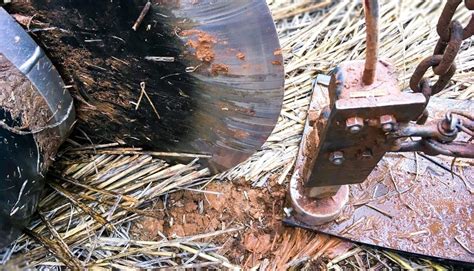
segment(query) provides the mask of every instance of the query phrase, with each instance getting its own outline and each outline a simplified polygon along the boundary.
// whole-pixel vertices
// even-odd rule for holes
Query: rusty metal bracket
[[[329,89],[329,94],[331,98],[330,114],[319,121],[319,147],[316,152],[315,159],[304,168],[304,176],[307,187],[319,187],[331,185],[342,185],[360,183],[365,180],[386,152],[391,151],[396,143],[397,138],[387,137],[387,133],[395,131],[400,123],[407,123],[418,118],[425,111],[426,99],[421,93],[402,93],[398,86],[398,82],[393,66],[385,62],[379,62],[376,82],[372,85],[361,87],[358,80],[361,76],[363,62],[355,61],[341,64],[333,75]]]
[[[472,178],[474,171],[472,167],[465,167],[462,175],[450,173],[451,161],[441,158],[435,158],[438,165],[416,154],[390,154],[377,163],[361,184],[343,185],[345,180],[357,181],[352,174],[356,169],[344,167],[353,163],[350,156],[346,156],[341,165],[336,167],[339,172],[337,178],[329,176],[325,182],[329,186],[321,187],[304,187],[303,168],[311,157],[308,152],[309,140],[314,140],[315,133],[312,124],[319,122],[308,118],[294,173],[290,182],[289,196],[292,210],[291,215],[284,220],[285,224],[304,228],[332,235],[360,243],[426,256],[463,262],[474,263],[473,249],[474,245],[474,237],[472,225],[474,214]],[[432,117],[443,119],[446,113],[441,111],[447,108],[464,112],[474,112],[474,101],[458,101],[432,98],[428,107]],[[320,97],[328,85],[320,82],[328,81],[327,76],[318,76],[309,110],[317,115],[321,112]],[[338,132],[352,138],[351,129],[343,129],[343,121]],[[424,141],[405,140],[401,146],[406,146]],[[365,125],[355,136],[362,136],[363,130],[372,128]],[[464,134],[457,138],[464,141],[469,139],[468,135]],[[323,171],[313,171],[314,175],[325,175]],[[368,168],[369,164],[361,163],[359,166]],[[457,142],[442,146],[456,146]],[[329,159],[326,152],[326,159],[321,159],[326,163]],[[400,129],[408,127],[404,125],[397,125]],[[415,147],[407,151],[418,151]],[[355,142],[351,148],[358,148]],[[330,114],[323,111],[322,116]],[[340,185],[332,185],[331,181]],[[362,177],[360,173],[356,176]]]
[[[446,86],[456,70],[454,60],[461,46],[464,36],[470,28],[471,24],[465,30],[459,22],[453,21],[450,25],[451,30],[448,36],[442,38],[434,56],[423,60],[410,81],[413,92],[404,92],[399,88],[398,77],[392,64],[378,59],[378,26],[379,8],[377,0],[364,1],[367,30],[367,61],[351,61],[342,63],[333,71],[328,88],[329,105],[321,110],[316,103],[318,92],[314,90],[303,137],[289,191],[293,223],[356,241],[432,256],[474,262],[470,248],[474,244],[471,229],[457,229],[453,222],[469,227],[473,220],[473,205],[465,206],[474,201],[470,191],[462,190],[462,183],[458,182],[453,190],[434,187],[423,188],[410,196],[420,195],[429,205],[430,214],[418,212],[401,195],[411,190],[400,191],[392,171],[392,165],[387,166],[393,185],[390,192],[399,194],[399,200],[389,199],[380,200],[375,195],[379,184],[373,177],[385,155],[390,152],[423,152],[428,155],[444,155],[456,157],[474,158],[474,146],[471,142],[474,135],[474,118],[470,112],[454,110],[432,120],[426,108],[432,96]],[[452,14],[461,1],[449,1],[440,22],[447,18],[451,22]],[[429,234],[432,239],[424,241],[422,246],[412,244],[410,238],[420,232]],[[423,76],[430,66],[440,78],[433,87]],[[464,237],[463,241],[456,240],[467,254],[453,247],[453,243],[446,240],[452,232]],[[353,201],[353,196],[364,197],[368,187],[375,190],[373,196],[361,204]],[[453,213],[447,214],[442,212],[445,203],[456,207]],[[357,223],[364,224],[363,231],[350,233]],[[360,206],[367,207],[378,214],[359,212]],[[472,138],[462,141],[457,140],[461,133]],[[407,218],[408,210],[404,210],[405,206],[414,212]],[[373,201],[385,208],[369,205]],[[394,237],[387,232],[397,232],[398,237]],[[386,174],[376,178],[386,179]],[[421,230],[419,225],[430,228]],[[470,190],[469,181],[464,184]],[[350,222],[351,218],[360,220]],[[385,183],[385,190],[390,190]],[[418,214],[418,219],[412,219]]]
[[[312,225],[320,225],[333,220],[340,214],[348,200],[349,191],[346,185],[363,183],[387,152],[401,149],[400,137],[390,136],[410,122],[418,119],[426,109],[427,99],[422,93],[406,93],[401,91],[398,86],[397,76],[392,65],[384,61],[378,61],[376,77],[372,85],[366,85],[361,81],[365,68],[363,61],[352,61],[341,64],[335,71],[330,80],[328,96],[330,100],[329,104],[322,112],[319,119],[308,118],[294,175],[290,187],[290,196],[292,204],[300,220]],[[309,115],[315,115],[318,106],[313,103],[309,110]]]

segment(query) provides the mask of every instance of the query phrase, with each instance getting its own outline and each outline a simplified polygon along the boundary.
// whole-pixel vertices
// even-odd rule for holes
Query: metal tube
[[[443,144],[438,142],[434,140],[428,139],[429,140],[424,140],[403,142],[398,148],[393,150],[393,152],[422,152],[430,156],[444,155],[453,157],[468,158],[474,158],[474,144],[470,143],[463,143],[455,142],[447,144]]]
[[[366,58],[365,67],[363,75],[363,83],[366,85],[370,85],[375,82],[376,74],[376,69],[378,60],[379,40],[379,4],[378,0],[364,0],[364,7],[366,20],[367,38]]]
[[[403,142],[398,146],[391,151],[393,152],[421,152],[426,151],[426,147],[423,145],[423,141],[419,140],[417,141],[409,141]],[[433,155],[435,155],[435,153],[430,153]]]
[[[426,146],[434,152],[436,152],[443,155],[454,157],[467,158],[474,158],[474,144],[468,143],[459,143],[455,142],[447,144],[442,144],[436,141],[432,140],[427,140],[424,142]]]
[[[454,139],[445,135],[441,134],[438,128],[438,121],[430,125],[415,125],[413,124],[401,125],[399,129],[392,134],[392,136],[399,138],[413,137],[432,138],[443,141],[448,141]]]

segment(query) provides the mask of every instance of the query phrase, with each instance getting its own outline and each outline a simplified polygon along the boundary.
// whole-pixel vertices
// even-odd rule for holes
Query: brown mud
[[[229,67],[227,65],[221,64],[212,64],[211,69],[211,74],[215,76],[222,74],[226,75],[227,74],[229,73]]]
[[[196,86],[191,77],[186,73],[187,63],[180,61],[169,63],[146,61],[147,56],[172,57],[177,60],[182,59],[181,53],[185,51],[186,46],[171,26],[176,23],[171,15],[155,24],[155,13],[149,13],[145,18],[142,26],[135,32],[131,28],[142,8],[144,1],[138,0],[134,1],[108,2],[83,1],[73,2],[63,0],[45,1],[39,0],[32,2],[20,2],[7,6],[8,12],[14,16],[24,28],[29,29],[32,36],[44,50],[61,75],[75,101],[78,122],[76,126],[85,133],[74,133],[75,139],[85,144],[122,141],[129,145],[155,149],[161,146],[161,150],[168,151],[190,134],[193,123],[189,113],[196,110],[196,103],[193,98]],[[146,86],[145,90],[151,101],[144,100],[137,106],[142,91],[141,86],[143,82]],[[154,5],[155,12],[167,13],[164,9]],[[148,117],[155,115],[155,107],[162,119]],[[141,127],[137,130],[136,123],[147,123]]]
[[[181,36],[189,37],[189,41],[185,44],[195,50],[194,54],[197,59],[204,62],[209,63],[213,62],[215,58],[214,46],[217,42],[216,38],[209,34],[202,31],[194,30],[185,30],[180,33]]]
[[[17,131],[25,132],[38,130],[48,126],[53,117],[53,113],[40,93],[26,76],[21,73],[7,58],[0,54],[0,108],[9,113],[13,119],[19,119],[22,125],[10,127]],[[53,129],[47,129],[38,133],[34,133],[33,136],[41,154],[42,160],[40,167],[40,171],[45,171],[51,164],[58,148],[62,141],[58,128]]]
[[[293,259],[307,257],[316,259],[310,265],[319,266],[322,258],[337,254],[335,250],[348,249],[347,245],[338,240],[299,229],[284,227],[282,223],[284,216],[283,210],[286,194],[286,186],[277,184],[273,179],[267,187],[261,188],[253,188],[249,182],[243,180],[235,182],[212,183],[205,188],[207,192],[181,191],[170,195],[166,202],[160,201],[154,206],[154,210],[159,217],[155,218],[144,218],[135,225],[132,231],[135,238],[146,240],[161,240],[163,235],[168,238],[189,236],[236,228],[240,230],[205,240],[220,247],[219,254],[224,255],[233,263],[241,265],[245,268],[251,268],[261,263],[266,259],[271,264],[267,267],[284,270]],[[328,243],[333,245],[324,248]]]
[[[236,54],[236,57],[241,60],[245,60],[246,56],[244,53],[240,52]]]

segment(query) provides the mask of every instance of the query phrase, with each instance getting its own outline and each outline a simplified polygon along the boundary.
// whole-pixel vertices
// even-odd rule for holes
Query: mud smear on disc
[[[145,1],[43,1],[37,0],[30,6],[23,3],[12,8],[24,14],[37,13],[35,19],[44,24],[41,28],[35,27],[34,36],[43,46],[70,86],[78,104],[78,126],[96,143],[123,140],[129,145],[156,147],[173,150],[190,131],[192,120],[188,117],[195,108],[192,95],[196,88],[193,78],[186,73],[186,64],[180,60],[185,49],[174,28],[173,15],[157,6],[147,16],[138,30],[134,32],[131,27],[140,13]],[[158,57],[176,60],[171,62],[156,61],[151,60]]]
[[[283,67],[272,65],[272,61],[282,58],[274,55],[273,51],[280,47],[267,4],[241,0],[234,2],[213,2],[201,1],[197,4],[161,1],[153,1],[150,10],[136,32],[132,28],[147,1],[141,0],[98,1],[36,0],[31,3],[17,3],[10,7],[10,13],[21,15],[36,40],[45,50],[64,78],[75,98],[78,118],[77,126],[82,132],[76,132],[77,138],[83,138],[82,144],[122,142],[128,147],[138,147],[148,150],[192,153],[213,156],[206,165],[218,171],[232,167],[243,161],[261,147],[273,129],[279,115],[283,94]],[[236,57],[237,52],[244,54],[246,59]]]

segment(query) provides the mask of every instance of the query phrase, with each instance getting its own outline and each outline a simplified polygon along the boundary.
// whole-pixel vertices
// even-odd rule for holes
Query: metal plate
[[[324,125],[324,131],[320,133],[318,140],[323,143],[319,144],[309,172],[315,173],[309,174],[305,186],[310,187],[316,187],[331,186],[360,183],[367,177],[383,156],[394,144],[393,139],[388,141],[381,127],[369,125],[370,122],[378,122],[382,116],[387,115],[395,116],[396,120],[402,123],[415,119],[425,110],[426,98],[420,93],[402,93],[398,85],[398,81],[394,65],[378,62],[376,80],[373,86],[362,86],[358,78],[362,78],[365,62],[361,61],[348,61],[340,64],[335,71],[329,87],[329,94],[332,98],[331,113]],[[365,121],[365,124],[357,134],[350,133],[346,127],[346,120],[357,117]],[[342,165],[336,165],[330,161],[330,154],[337,151],[344,153],[344,161]],[[307,143],[308,147],[319,143]]]
[[[69,134],[70,129],[73,124],[75,117],[72,98],[67,90],[58,72],[51,62],[46,56],[44,52],[38,45],[18,23],[0,6],[0,31],[3,35],[0,35],[0,53],[4,56],[29,79],[43,97],[47,103],[52,112],[55,112],[54,117],[51,121],[53,123],[62,123],[58,127],[61,136],[65,136]]]
[[[6,246],[21,234],[21,229],[27,225],[30,217],[34,212],[38,203],[43,187],[42,177],[39,173],[37,167],[41,158],[35,141],[32,135],[17,135],[0,128],[0,233],[0,248]],[[10,115],[0,108],[0,119],[5,120],[7,124],[12,126],[17,120],[13,120]]]
[[[431,158],[446,168],[444,169],[422,157],[411,154],[388,154],[379,164],[375,170],[363,184],[350,186],[350,202],[338,220],[321,226],[306,225],[291,217],[285,221],[288,225],[301,227],[343,238],[356,242],[433,257],[465,262],[474,263],[474,209],[473,182],[474,170],[470,161],[464,161],[462,168],[456,167],[456,172],[462,172],[457,176],[453,176],[446,170],[450,168],[451,159],[440,157]],[[433,117],[442,118],[446,109],[456,109],[474,112],[474,105],[473,101],[458,101],[433,98],[428,107]],[[322,93],[320,86],[315,88],[315,93]]]
[[[66,90],[59,74],[43,51],[25,31],[4,9],[0,7],[0,62],[0,88],[2,92],[0,111],[0,120],[10,127],[20,127],[34,125],[38,123],[48,123],[52,127],[42,132],[21,135],[0,127],[0,248],[6,246],[21,234],[35,211],[40,199],[44,184],[43,180],[46,169],[45,160],[51,157],[53,148],[59,148],[58,144],[66,138],[74,121],[74,111],[72,98]],[[50,145],[48,150],[42,149],[42,144],[38,143],[40,138],[46,137]],[[41,117],[31,118],[39,112],[43,114],[50,113],[51,117],[44,121]],[[29,108],[33,103],[37,108]],[[15,111],[18,116],[12,116]],[[23,114],[28,117],[22,119]],[[49,156],[44,157],[46,151]]]
[[[34,0],[32,13],[39,14],[36,18],[47,25],[63,29],[52,34],[39,31],[35,32],[36,39],[49,49],[55,65],[61,68],[63,77],[70,78],[70,83],[81,97],[94,107],[79,108],[79,125],[92,139],[94,143],[125,141],[129,146],[142,147],[148,150],[209,154],[211,158],[204,162],[214,170],[219,171],[232,167],[245,160],[262,146],[275,126],[282,106],[283,96],[284,73],[278,38],[269,10],[264,0],[201,1],[153,1],[150,11],[137,31],[130,29],[147,1],[142,0],[128,1],[106,1]],[[197,58],[196,50],[201,37],[213,39],[210,50],[212,55],[210,61],[201,61]],[[154,111],[144,96],[137,111],[135,107],[141,93],[140,83],[145,83],[147,93],[158,112]],[[64,59],[78,60],[73,53],[86,50],[88,56],[80,66],[69,65]],[[167,62],[149,61],[146,57],[172,57],[175,61]],[[117,59],[127,64],[117,68]],[[112,112],[105,112],[104,106],[113,107]],[[104,96],[114,92],[115,99]],[[113,84],[101,84],[108,80]],[[59,56],[57,50],[63,50]]]

